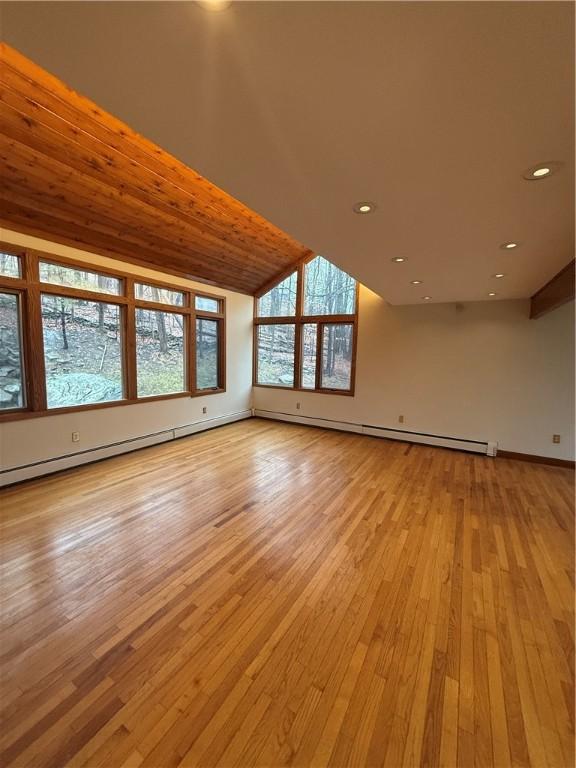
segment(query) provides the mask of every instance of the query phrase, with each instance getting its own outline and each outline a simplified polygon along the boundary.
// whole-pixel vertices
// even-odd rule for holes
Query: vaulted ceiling
[[[125,125],[6,45],[1,46],[0,80],[0,222],[20,230],[148,266],[152,266],[251,294],[308,252],[302,245]]]
[[[107,2],[51,3],[2,3],[4,38],[53,73],[310,248],[324,255],[394,304],[418,303],[425,293],[435,301],[483,300],[494,291],[499,299],[530,296],[574,257],[574,4],[564,2],[235,2],[223,13],[208,13],[196,2]],[[526,181],[522,174],[536,163],[553,161],[563,163],[558,173],[538,181]],[[373,215],[353,214],[353,204],[363,199],[377,203]],[[512,252],[499,248],[506,240],[520,243]]]

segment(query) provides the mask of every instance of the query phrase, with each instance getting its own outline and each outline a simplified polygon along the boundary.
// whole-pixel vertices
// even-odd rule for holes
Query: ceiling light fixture
[[[510,250],[518,247],[519,243],[515,242],[506,242],[501,244],[500,248],[501,248],[505,250]]]
[[[197,0],[198,4],[204,9],[208,11],[215,12],[220,12],[225,10],[229,8],[231,4],[231,0]]]
[[[501,278],[505,277],[505,274],[503,273],[497,273],[492,276],[497,279],[501,279]]]
[[[420,280],[414,280],[410,282],[412,283],[410,284],[415,285],[419,285],[423,282]]]
[[[490,297],[495,297],[497,294],[494,292],[489,292],[488,295]]]
[[[558,171],[562,167],[562,163],[558,161],[548,161],[550,162],[541,163],[537,165],[533,166],[523,173],[523,178],[527,180],[539,180],[547,178]]]
[[[430,296],[423,296],[422,299],[426,301],[431,300],[432,297]]]
[[[375,210],[376,206],[374,203],[366,201],[356,203],[353,207],[354,212],[360,214],[366,214],[371,213]]]
[[[395,257],[391,259],[392,262],[397,263],[402,263],[406,261],[407,260],[403,257]]]

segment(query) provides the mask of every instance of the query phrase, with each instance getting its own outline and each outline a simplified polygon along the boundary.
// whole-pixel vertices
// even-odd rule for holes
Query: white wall
[[[574,459],[574,303],[567,304],[537,320],[528,319],[529,302],[524,300],[475,302],[462,305],[434,304],[394,307],[388,304],[363,286],[361,292],[355,397],[254,388],[254,408],[474,440],[498,441],[499,449],[565,459]],[[561,444],[552,444],[552,434],[561,434]],[[400,414],[405,416],[404,425],[397,422]]]
[[[104,266],[139,275],[150,280],[163,279],[179,285],[225,296],[227,312],[226,324],[227,392],[192,398],[182,398],[62,414],[0,423],[0,468],[6,469],[73,453],[189,424],[199,420],[207,420],[247,410],[251,405],[252,377],[252,330],[253,300],[249,296],[215,288],[85,252],[5,230],[0,230],[0,240],[58,255],[67,256],[94,266]],[[81,439],[79,443],[71,443],[72,431],[79,431]],[[203,407],[207,407],[207,415],[202,414]]]
[[[568,304],[537,320],[528,320],[528,301],[505,301],[392,307],[368,289],[361,287],[356,389],[355,397],[255,388],[252,396],[252,297],[228,291],[212,289],[184,279],[169,277],[173,283],[218,293],[227,297],[227,393],[195,398],[184,398],[0,423],[0,467],[8,468],[43,460],[249,409],[251,405],[261,409],[475,440],[497,440],[500,449],[566,459],[574,459],[574,303]],[[0,240],[74,258],[95,265],[113,267],[151,279],[166,279],[166,275],[34,238],[2,230]],[[80,431],[81,443],[71,443],[71,431]],[[562,435],[559,446],[552,443],[553,433]],[[404,424],[397,423],[400,413],[406,418]]]

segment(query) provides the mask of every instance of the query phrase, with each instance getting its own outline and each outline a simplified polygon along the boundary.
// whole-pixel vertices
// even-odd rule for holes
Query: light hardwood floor
[[[2,725],[1,766],[265,766],[573,766],[573,511],[574,473],[566,469],[477,456],[297,426],[252,420],[9,489],[2,493]]]

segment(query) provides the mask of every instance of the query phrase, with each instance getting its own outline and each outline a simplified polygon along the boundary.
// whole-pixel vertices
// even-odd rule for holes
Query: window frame
[[[309,254],[296,265],[265,285],[255,294],[253,314],[253,386],[263,388],[347,396],[355,396],[356,365],[360,288],[360,284],[356,280],[355,297],[355,310],[353,314],[307,315],[303,314],[304,300],[304,284],[305,266],[315,258],[318,254]],[[294,379],[293,385],[266,384],[258,382],[258,326],[263,325],[277,325],[280,324],[295,324]],[[322,348],[323,325],[348,324],[352,325],[352,348],[350,388],[346,390],[322,387],[321,382]],[[275,317],[258,317],[258,299],[295,272],[297,273],[296,296],[296,310],[294,315]],[[302,387],[303,338],[302,329],[307,324],[317,325],[315,388]]]
[[[27,409],[29,401],[29,392],[27,370],[27,354],[25,344],[24,323],[25,325],[25,295],[23,289],[18,287],[0,285],[0,293],[15,296],[18,320],[19,351],[21,372],[21,386],[23,394],[24,405],[0,410],[0,414],[11,414],[18,413]],[[22,278],[7,278],[21,281]]]
[[[40,326],[42,365],[44,373],[42,381],[43,395],[46,399],[45,403],[47,414],[52,414],[80,409],[85,409],[110,405],[125,404],[128,390],[128,385],[126,363],[126,324],[125,320],[126,310],[124,306],[118,302],[110,302],[106,301],[107,294],[101,294],[101,300],[88,299],[84,297],[67,295],[65,291],[53,292],[44,290],[46,283],[41,283],[39,295],[40,301]],[[48,406],[46,379],[45,373],[46,369],[46,364],[44,344],[44,332],[42,298],[44,295],[55,296],[60,298],[77,300],[82,301],[86,300],[94,304],[102,303],[117,306],[119,311],[119,322],[118,326],[120,338],[122,385],[123,397],[117,400],[104,401],[93,403],[63,406],[57,408]]]
[[[296,389],[295,384],[297,380],[300,381],[299,374],[296,370],[296,359],[300,356],[297,352],[297,346],[301,337],[301,327],[299,329],[294,316],[284,319],[283,323],[275,322],[259,322],[254,324],[254,338],[253,369],[253,382],[257,386],[267,388],[285,389],[290,390]],[[293,386],[288,385],[259,383],[258,380],[258,328],[264,325],[289,325],[294,326],[294,345]],[[268,321],[271,318],[261,318]],[[307,391],[315,391],[309,389]]]
[[[136,388],[136,398],[139,402],[150,400],[170,398],[189,395],[192,391],[189,367],[191,357],[189,348],[190,346],[190,315],[182,312],[167,312],[163,309],[158,309],[158,303],[154,302],[148,302],[141,300],[135,300],[134,311],[134,341],[136,372],[135,380]],[[183,331],[184,381],[185,387],[182,391],[153,395],[138,396],[137,391],[138,384],[137,367],[137,352],[138,348],[137,341],[136,314],[136,309],[144,309],[153,312],[162,312],[166,314],[177,314],[183,316]],[[140,306],[143,302],[147,306]]]
[[[267,284],[263,292],[260,289],[255,297],[255,317],[262,319],[262,320],[274,317],[295,317],[298,305],[298,298],[299,294],[298,283],[298,268],[293,268],[287,273],[283,273],[283,276],[279,279]],[[272,315],[258,315],[258,305],[261,299],[273,290],[277,288],[287,280],[291,278],[296,273],[296,285],[294,305],[295,309],[293,314]]]
[[[0,240],[0,250],[20,258],[21,278],[0,275],[0,291],[19,294],[22,348],[21,352],[26,406],[0,411],[0,422],[120,406],[186,397],[198,397],[226,392],[226,297],[206,291],[193,289],[167,281],[131,273],[33,249],[19,247]],[[119,305],[120,311],[120,327],[122,339],[122,356],[124,396],[121,400],[51,408],[47,406],[41,299],[41,294],[50,294],[95,302]],[[136,308],[179,314],[184,317],[185,390],[181,392],[137,397],[136,343]],[[218,321],[218,388],[196,389],[196,353],[195,334],[196,316]],[[113,294],[69,287],[40,281],[39,261],[47,261],[53,264],[97,273],[121,280],[121,293]],[[134,283],[141,283],[185,294],[183,306],[135,298]],[[195,296],[201,296],[218,301],[218,312],[195,310]]]
[[[197,310],[191,328],[195,352],[194,359],[194,376],[197,377],[197,361],[196,350],[197,320],[210,320],[216,323],[217,331],[217,358],[216,365],[217,369],[216,373],[218,382],[219,382],[223,374],[221,370],[222,366],[225,365],[225,355],[223,354],[222,345],[225,344],[225,324],[222,318],[217,317],[208,311],[204,311]],[[197,393],[206,394],[211,394],[218,391],[218,387],[209,387],[199,388],[196,380],[195,384]]]
[[[69,260],[59,256],[52,257],[48,254],[44,254],[34,251],[25,251],[25,254],[31,254],[36,257],[36,273],[43,293],[56,293],[59,295],[70,294],[70,298],[73,294],[88,294],[100,297],[98,300],[102,300],[107,297],[111,297],[116,299],[121,298],[125,295],[126,287],[126,279],[124,275],[112,271],[106,268],[101,269],[81,262]],[[112,293],[104,291],[91,290],[87,288],[79,288],[55,282],[48,282],[41,279],[40,272],[40,264],[44,262],[56,266],[73,269],[107,277],[118,279],[120,289],[118,293]],[[83,299],[84,296],[77,295],[77,298]]]
[[[183,310],[190,307],[191,293],[184,288],[178,289],[177,286],[165,284],[155,280],[151,281],[140,279],[133,279],[131,286],[135,303],[138,304],[142,303],[147,305],[152,304],[164,307],[168,307],[170,311],[176,309]],[[143,285],[147,287],[156,288],[162,290],[166,290],[183,294],[183,304],[179,305],[166,302],[157,302],[150,300],[136,297],[135,289],[136,285]]]

